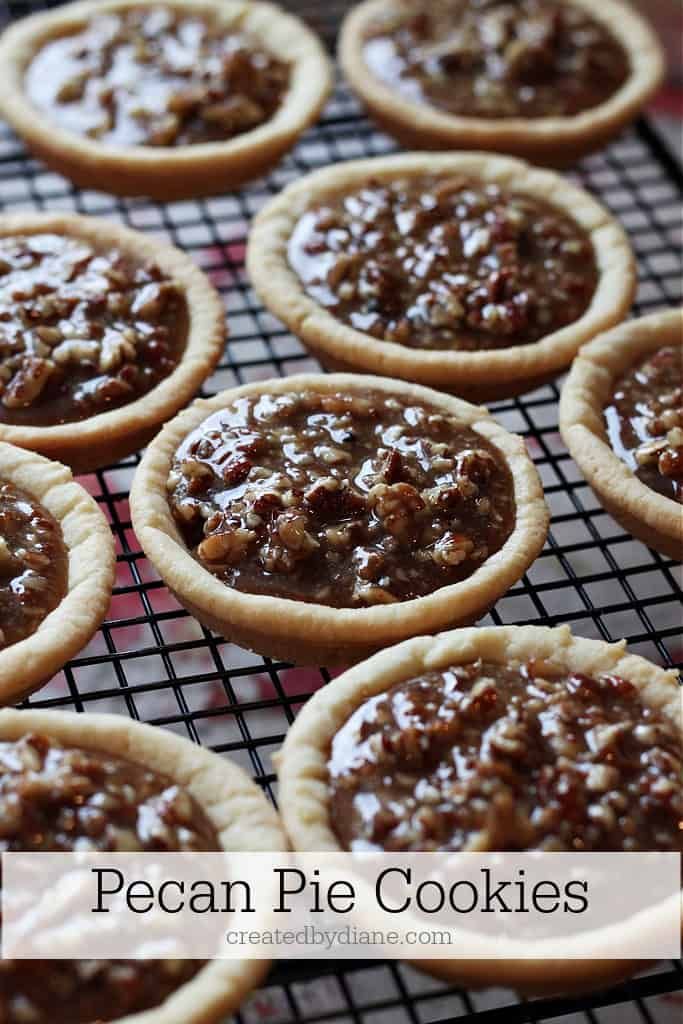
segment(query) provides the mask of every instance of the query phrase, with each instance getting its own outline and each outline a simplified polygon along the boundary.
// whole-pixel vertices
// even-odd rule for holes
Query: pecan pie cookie
[[[190,400],[218,361],[224,342],[224,312],[220,298],[193,262],[178,250],[113,223],[73,215],[21,214],[0,217],[0,439],[58,458],[80,472],[106,465],[140,448],[170,416]]]
[[[3,823],[0,851],[70,852],[74,849],[111,852],[284,851],[286,842],[276,814],[256,785],[234,764],[165,731],[113,715],[0,711],[0,805]],[[5,1024],[76,1024],[123,1020],[143,1024],[218,1024],[261,979],[268,967],[267,961],[133,960],[129,961],[3,960],[0,964],[0,1015]]]
[[[428,389],[379,378],[348,375],[308,375],[247,385],[195,404],[169,424],[149,448],[137,472],[131,495],[132,522],[144,551],[181,602],[198,619],[231,640],[258,651],[301,662],[348,663],[396,639],[479,618],[524,572],[543,546],[549,520],[539,480],[521,439],[504,431],[485,411]]]
[[[534,851],[681,851],[681,694],[674,674],[626,652],[624,643],[613,645],[576,637],[564,628],[516,627],[469,629],[406,641],[349,670],[311,698],[288,733],[278,764],[280,807],[294,849],[305,851],[446,851],[479,852]],[[576,989],[601,984],[634,968],[632,964],[601,959],[536,962],[523,960],[420,961],[428,971],[471,985],[499,984],[529,991]]]
[[[273,4],[240,0],[84,0],[24,19],[8,29],[0,41],[0,110],[33,152],[77,184],[123,195],[147,195],[160,199],[183,198],[228,190],[270,168],[294,143],[302,131],[317,118],[332,84],[329,62],[317,37],[299,20]]]
[[[341,31],[339,56],[347,78],[374,118],[406,145],[429,148],[482,149],[517,154],[544,164],[563,165],[603,146],[636,116],[660,84],[665,63],[654,32],[629,4],[611,0],[596,5],[590,0],[381,0],[366,0],[349,13]]]
[[[683,557],[683,310],[669,310],[633,320],[600,337],[582,349],[563,388],[560,410],[560,430],[567,447],[605,508],[623,527],[648,545],[680,561]]]
[[[48,680],[87,644],[105,616],[111,597],[115,565],[113,539],[108,525],[96,502],[75,482],[67,468],[28,451],[0,442],[0,704],[15,701]]]
[[[625,233],[608,212],[587,194],[554,173],[535,169],[520,161],[478,153],[454,155],[412,154],[351,162],[318,171],[290,185],[258,214],[251,231],[246,264],[260,298],[326,366],[380,373],[434,386],[474,400],[487,400],[519,394],[552,378],[570,363],[581,344],[627,315],[635,285],[635,263]]]

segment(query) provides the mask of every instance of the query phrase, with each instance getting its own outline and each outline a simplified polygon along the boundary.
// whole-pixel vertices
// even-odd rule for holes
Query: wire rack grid
[[[325,668],[296,668],[243,651],[204,630],[178,606],[143,556],[130,524],[128,494],[138,456],[81,478],[107,515],[117,542],[118,579],[107,620],[87,649],[26,703],[33,707],[119,712],[173,731],[238,761],[275,801],[277,794],[272,759],[299,707],[331,677]],[[224,297],[231,336],[224,357],[205,390],[209,394],[238,383],[317,368],[298,341],[258,303],[244,271],[244,251],[250,219],[266,200],[295,178],[329,163],[392,151],[394,145],[369,124],[344,86],[339,83],[322,119],[270,176],[234,194],[164,205],[139,199],[121,200],[95,191],[80,191],[29,157],[16,137],[0,122],[0,211],[67,210],[112,218],[165,239],[190,252]],[[542,478],[552,515],[551,533],[543,553],[521,581],[497,605],[485,623],[570,623],[577,634],[609,640],[625,637],[631,649],[667,666],[682,664],[680,567],[627,536],[604,512],[566,452],[557,430],[558,383],[518,399],[493,404],[494,415],[510,430],[523,434]],[[573,1024],[674,1024],[683,1007],[683,967],[667,963],[625,984],[590,997],[525,1001],[495,987],[481,994],[450,988],[400,964],[371,962],[335,964],[320,962],[281,963],[235,1019],[243,1024],[418,1024],[472,1021],[482,1024],[538,1024],[556,1020]],[[573,175],[621,219],[640,259],[637,314],[681,303],[680,216],[683,170],[646,120],[604,152],[585,161]],[[329,37],[342,3],[297,3]],[[0,1],[0,23],[50,5]]]

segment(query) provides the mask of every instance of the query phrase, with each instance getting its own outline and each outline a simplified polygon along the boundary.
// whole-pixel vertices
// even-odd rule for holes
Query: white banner
[[[265,854],[74,854],[2,854],[2,957],[22,959],[244,958],[571,959],[658,959],[679,957],[681,929],[680,857],[676,854]]]

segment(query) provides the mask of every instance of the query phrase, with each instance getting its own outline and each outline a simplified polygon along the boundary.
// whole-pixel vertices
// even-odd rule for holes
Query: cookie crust
[[[162,729],[135,722],[119,715],[5,709],[0,712],[0,740],[15,740],[31,731],[44,733],[64,743],[128,759],[170,777],[197,800],[219,835],[222,848],[227,851],[285,851],[286,841],[277,814],[253,781],[235,764]],[[236,1009],[249,992],[258,985],[270,966],[266,960],[213,960],[156,1008],[123,1017],[118,1024],[214,1024]]]
[[[48,41],[81,28],[92,16],[155,5],[154,0],[81,0],[45,13],[35,14],[12,25],[0,39],[0,111],[35,154],[80,187],[94,187],[119,195],[143,195],[162,200],[187,198],[227,191],[267,171],[291,148],[302,131],[317,119],[331,88],[331,67],[320,40],[298,19],[271,3],[242,0],[165,0],[166,6],[188,14],[207,12],[225,26],[226,31],[236,28],[246,30],[292,64],[291,84],[275,117],[253,130],[223,142],[179,147],[113,147],[67,132],[34,107],[25,93],[23,82],[25,70],[37,50]]]
[[[621,44],[629,57],[631,72],[626,82],[613,96],[596,107],[573,116],[535,118],[485,118],[456,116],[425,104],[413,103],[376,78],[365,63],[363,49],[366,32],[378,17],[393,6],[391,0],[366,0],[348,14],[342,27],[338,50],[340,63],[349,82],[377,122],[406,146],[439,149],[481,149],[517,155],[548,166],[567,166],[586,154],[602,147],[632,121],[658,88],[664,73],[664,60],[660,44],[647,22],[622,0],[608,0],[596,6],[589,0],[569,0],[604,25]]]
[[[608,439],[603,412],[617,379],[635,362],[661,347],[683,345],[683,309],[664,311],[631,321],[597,338],[581,350],[564,385],[560,405],[560,432],[569,451],[606,510],[631,534],[649,546],[679,561],[683,558],[683,508],[675,501],[654,491],[639,479],[614,451]]]
[[[551,661],[559,668],[593,675],[610,672],[626,678],[636,686],[642,699],[681,724],[681,694],[676,675],[626,651],[625,642],[613,644],[573,636],[569,627],[510,626],[461,629],[435,636],[415,638],[381,652],[332,681],[309,700],[290,729],[277,760],[280,805],[285,828],[295,851],[338,852],[342,849],[330,825],[327,764],[331,739],[356,708],[373,696],[401,682],[428,672],[482,658],[486,661],[505,663],[512,659],[524,660],[532,656]],[[416,961],[415,966],[450,982],[481,988],[493,983],[531,994],[580,991],[604,985],[635,972],[639,965],[627,960],[585,959],[537,961],[531,960],[488,960]]]
[[[305,375],[250,384],[226,391],[210,400],[200,400],[167,425],[147,451],[137,471],[131,494],[131,511],[134,528],[145,553],[184,606],[200,621],[230,640],[259,652],[301,663],[350,664],[383,646],[422,632],[477,620],[519,579],[543,547],[547,532],[548,514],[538,476],[521,438],[506,432],[485,410],[420,386],[374,377],[339,374],[333,375]],[[411,401],[426,402],[458,418],[497,447],[513,478],[516,522],[506,543],[466,580],[406,602],[360,609],[342,609],[288,599],[244,593],[227,586],[196,562],[182,539],[170,512],[166,484],[173,457],[181,441],[210,415],[240,397],[265,393],[350,391],[361,395],[373,388]]]
[[[0,441],[0,475],[36,499],[59,523],[68,555],[67,592],[63,599],[30,636],[0,651],[0,703],[13,703],[46,682],[87,644],[103,620],[110,604],[115,568],[115,555],[113,538],[107,522],[94,499],[73,479],[69,468]]]
[[[625,232],[612,216],[587,193],[553,172],[540,170],[518,160],[481,153],[442,155],[414,153],[349,162],[320,170],[293,183],[265,206],[252,223],[247,254],[247,269],[257,293],[268,308],[329,368],[387,375],[435,387],[473,401],[489,401],[524,393],[550,380],[569,364],[582,344],[626,317],[636,286],[635,260]],[[304,212],[325,199],[359,187],[371,179],[381,182],[426,175],[459,175],[495,184],[516,192],[545,199],[574,220],[588,234],[594,248],[599,277],[595,293],[586,313],[574,322],[532,344],[472,352],[449,350],[421,350],[375,338],[342,322],[308,295],[288,260],[287,247],[293,229]]]
[[[225,338],[225,321],[222,301],[205,276],[187,255],[175,248],[113,222],[70,214],[20,214],[0,217],[0,236],[52,233],[85,240],[96,247],[117,248],[137,261],[152,260],[177,283],[186,301],[189,321],[187,343],[181,359],[172,373],[146,394],[120,408],[97,414],[79,422],[47,426],[23,426],[0,423],[0,440],[33,450],[66,463],[76,472],[87,472],[116,461],[138,450],[154,436],[160,426],[191,399],[214,368],[222,352]]]

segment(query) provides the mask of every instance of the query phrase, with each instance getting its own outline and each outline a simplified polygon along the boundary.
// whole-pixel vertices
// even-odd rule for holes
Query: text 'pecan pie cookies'
[[[419,153],[351,162],[318,171],[290,185],[261,211],[252,225],[247,260],[250,277],[261,299],[326,366],[383,374],[433,386],[473,400],[489,400],[520,394],[549,380],[568,365],[583,342],[623,319],[629,309],[635,286],[635,263],[626,234],[610,214],[589,195],[552,172],[535,169],[521,161],[482,154],[439,155]]]
[[[625,646],[574,637],[567,628],[513,627],[470,629],[414,639],[382,652],[332,681],[304,706],[288,734],[278,762],[280,807],[293,848],[304,851],[354,850],[499,852],[514,851],[678,851],[681,844],[681,693],[675,675],[625,651]],[[558,961],[506,960],[437,961],[415,965],[475,987],[496,984],[533,992],[597,986],[634,969],[632,963],[595,959]]]
[[[51,678],[63,665],[87,644],[105,617],[111,597],[115,564],[113,539],[108,524],[93,498],[73,480],[69,469],[28,451],[0,442],[0,704],[15,701]]]
[[[583,347],[563,388],[560,409],[560,430],[568,449],[607,512],[639,540],[679,561],[683,559],[683,310],[669,310],[626,323]]]
[[[21,214],[0,217],[0,439],[58,458],[80,473],[111,463],[143,446],[166,420],[193,397],[220,357],[225,337],[224,312],[220,297],[191,259],[177,249],[110,222],[67,214]]]
[[[158,199],[183,198],[225,191],[255,177],[276,163],[320,112],[331,87],[331,68],[321,42],[301,21],[272,4],[242,0],[87,0],[26,18],[9,28],[0,41],[0,110],[33,152],[81,187],[92,187],[123,195],[148,195]]]
[[[3,820],[0,851],[68,852],[72,850],[140,852],[283,851],[287,846],[277,815],[257,786],[235,764],[167,732],[114,715],[0,711],[0,804]],[[267,961],[139,961],[7,960],[0,963],[0,1017],[8,1024],[91,1024],[92,1020],[153,1024],[219,1024],[260,981],[268,967]]]
[[[477,619],[521,576],[543,547],[549,519],[538,477],[521,438],[507,433],[485,410],[427,389],[381,378],[341,375],[302,375],[247,385],[195,404],[167,426],[149,448],[137,472],[131,495],[132,522],[144,551],[181,602],[202,622],[243,646],[297,662],[347,664],[397,639]]]
[[[516,154],[543,164],[561,166],[603,146],[639,113],[661,82],[664,66],[661,48],[651,28],[628,4],[613,0],[597,4],[589,0],[521,0],[515,4],[499,0],[366,0],[349,13],[341,31],[339,58],[349,82],[377,121],[406,145],[439,149],[480,149]]]

